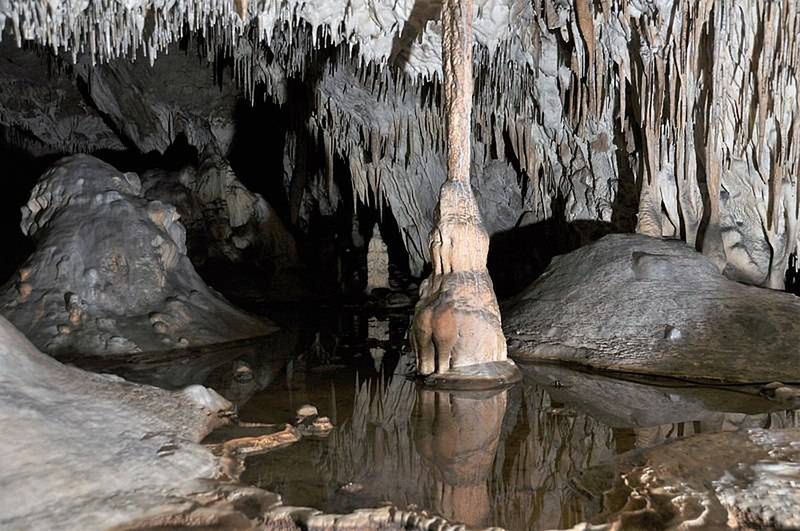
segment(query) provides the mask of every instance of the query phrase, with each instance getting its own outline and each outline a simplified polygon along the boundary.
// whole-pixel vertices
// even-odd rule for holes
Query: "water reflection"
[[[591,509],[569,481],[581,470],[614,456],[613,430],[585,415],[567,415],[554,408],[544,388],[525,386],[487,394],[433,391],[421,388],[402,376],[402,361],[399,374],[387,380],[371,379],[357,383],[353,393],[352,409],[345,415],[339,402],[340,422],[327,441],[305,441],[296,447],[250,460],[244,480],[280,492],[289,503],[313,506],[327,511],[344,512],[388,502],[403,507],[416,506],[471,526],[501,525],[510,529],[534,529],[573,525],[584,519]],[[339,385],[337,396],[345,394]]]
[[[366,379],[342,378],[340,373],[294,372],[292,386],[305,378],[302,400],[316,403],[323,414],[337,413],[337,427],[326,441],[304,441],[294,447],[250,460],[244,480],[281,493],[287,502],[339,513],[389,503],[402,507],[418,507],[474,527],[499,526],[514,530],[568,528],[592,517],[602,509],[602,490],[595,487],[609,478],[594,477],[583,472],[612,461],[616,454],[691,434],[754,427],[785,427],[798,425],[795,411],[782,411],[780,405],[738,390],[690,388],[629,382],[555,367],[529,367],[524,384],[507,390],[485,394],[435,391],[421,388],[405,377],[404,367],[414,361],[403,356],[393,377],[377,375]],[[280,384],[266,391],[259,410],[246,408],[243,414],[258,415],[283,394]],[[369,343],[365,345],[361,356],[372,362]]]
[[[130,378],[167,387],[204,382],[241,406],[240,417],[245,421],[281,423],[293,418],[298,407],[311,402],[337,425],[327,440],[306,440],[283,450],[249,459],[243,481],[280,493],[287,503],[338,513],[390,503],[402,508],[417,507],[475,527],[500,526],[513,530],[568,528],[602,511],[602,495],[610,484],[607,466],[617,454],[696,434],[757,427],[770,428],[797,427],[797,412],[759,396],[756,389],[689,386],[672,382],[632,381],[555,366],[523,366],[524,383],[510,389],[486,394],[436,391],[421,388],[405,376],[413,365],[413,356],[402,356],[409,315],[401,313],[371,314],[338,312],[332,325],[305,319],[305,330],[256,342],[239,342],[222,351],[175,352],[171,358],[132,356],[123,364],[105,359],[95,370],[113,371]]]
[[[490,525],[491,503],[489,481],[500,438],[502,423],[507,404],[507,390],[490,393],[449,392],[417,389],[416,404],[412,428],[416,450],[422,458],[423,464],[431,472],[433,480],[433,504],[430,509],[450,520],[462,522],[470,526],[483,527]]]

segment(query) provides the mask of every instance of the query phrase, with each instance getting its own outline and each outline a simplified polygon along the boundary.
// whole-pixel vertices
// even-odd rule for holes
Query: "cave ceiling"
[[[682,239],[710,257],[730,278],[780,289],[798,235],[796,95],[800,21],[794,1],[607,0],[587,3],[556,0],[487,0],[475,2],[475,107],[473,115],[473,186],[492,234],[558,217],[567,223],[590,222],[600,227]],[[198,145],[216,144],[223,152],[230,133],[224,105],[197,110],[197,97],[143,91],[136,112],[125,102],[110,80],[136,88],[148,82],[147,75],[129,74],[174,53],[174,45],[191,34],[210,62],[222,52],[232,60],[239,90],[251,99],[261,92],[282,106],[304,97],[308,111],[297,117],[300,126],[287,133],[285,175],[296,175],[297,150],[324,158],[319,178],[330,180],[334,157],[347,163],[356,199],[390,207],[404,235],[412,270],[418,271],[427,259],[426,240],[437,190],[444,179],[442,119],[439,106],[440,41],[439,2],[403,0],[307,1],[176,1],[52,2],[1,0],[0,26],[5,26],[4,46],[29,44],[48,49],[75,63],[76,76],[87,84],[96,110],[109,117],[123,138],[116,140],[100,123],[92,133],[100,143],[132,142],[143,150],[163,150],[180,130]],[[21,120],[4,96],[0,116],[4,126]],[[59,137],[48,141],[81,148],[61,123]],[[300,96],[288,87],[293,79],[308,87]],[[148,120],[142,127],[131,128],[131,116]]]

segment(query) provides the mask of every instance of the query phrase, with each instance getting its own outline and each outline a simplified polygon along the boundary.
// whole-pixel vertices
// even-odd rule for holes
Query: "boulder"
[[[541,277],[503,308],[504,327],[512,355],[516,360],[553,360],[589,366],[594,368],[708,381],[765,383],[773,381],[800,382],[800,329],[795,325],[800,312],[800,299],[790,294],[740,284],[724,277],[708,259],[679,241],[664,240],[631,234],[608,236],[566,255],[556,257]]]
[[[148,201],[142,196],[140,180],[135,173],[123,173],[94,157],[79,155],[61,159],[41,177],[23,211],[22,231],[36,240],[36,249],[11,280],[0,291],[0,311],[41,349],[49,353],[80,352],[86,354],[105,354],[163,350],[208,344],[268,334],[276,329],[272,324],[258,319],[235,308],[203,282],[186,255],[185,232],[174,206],[158,201]]]

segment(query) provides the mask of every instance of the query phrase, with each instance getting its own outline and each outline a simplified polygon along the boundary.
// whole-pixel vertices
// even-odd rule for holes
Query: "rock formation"
[[[492,266],[508,264],[522,283],[542,270],[550,257],[614,231],[640,234],[607,238],[556,260],[539,280],[504,309],[505,335],[518,359],[560,361],[597,368],[719,382],[755,382],[776,405],[796,399],[800,379],[795,298],[731,281],[779,290],[798,281],[800,126],[797,93],[800,58],[800,11],[795,0],[498,0],[464,1],[442,0],[172,0],[80,1],[0,0],[0,160],[10,152],[45,166],[56,156],[88,152],[109,160],[135,159],[135,169],[190,166],[189,172],[152,172],[142,180],[87,157],[64,159],[38,184],[23,215],[23,230],[37,240],[37,250],[0,292],[0,309],[41,349],[57,355],[146,352],[139,359],[154,360],[167,348],[179,359],[198,345],[268,333],[273,327],[234,309],[201,281],[190,262],[265,260],[280,271],[293,263],[294,241],[327,257],[346,248],[338,222],[366,210],[393,218],[415,277],[431,262],[411,336],[429,383],[487,385],[512,378],[494,287],[485,267],[491,242]],[[579,520],[584,501],[567,483],[574,471],[620,448],[614,429],[631,430],[631,445],[649,446],[679,432],[698,434],[708,425],[743,428],[753,423],[686,390],[665,395],[619,383],[560,376],[519,404],[508,391],[508,417],[524,419],[514,442],[503,419],[492,485],[510,469],[521,488],[490,493],[495,506],[526,506],[525,519],[507,519],[521,529]],[[614,473],[628,485],[605,492],[626,506],[607,507],[598,525],[649,527],[687,525],[796,526],[796,432],[750,432],[698,440],[625,456]],[[469,491],[438,457],[436,437],[421,437],[423,452],[407,452],[417,473],[425,460],[440,472],[431,476],[450,498],[432,500],[478,523],[487,506],[482,484]],[[312,529],[365,524],[399,526],[419,516],[389,510],[341,518],[302,508],[278,508],[257,522]],[[273,367],[242,362],[220,376],[241,399],[272,377]],[[48,401],[8,385],[14,366],[0,388],[8,402],[22,398],[53,418],[60,389],[48,388]],[[126,410],[121,417],[143,441],[125,442],[113,422],[108,446],[171,452],[169,445],[151,448],[140,424]],[[11,527],[53,527],[52,521],[30,519],[1,497],[0,515],[12,514]],[[160,382],[207,374],[217,361],[164,370]],[[486,414],[487,433],[465,432],[463,445],[476,441],[493,451],[498,417]],[[61,457],[43,426],[33,423],[31,450]],[[375,326],[369,348],[378,370],[386,353],[383,329]],[[224,503],[258,506],[259,515],[274,499],[261,493],[240,501],[231,490]],[[650,401],[670,416],[613,404],[621,396]],[[588,395],[608,426],[567,406]],[[13,162],[1,170],[22,192],[32,180]],[[92,436],[113,407],[89,403]],[[252,173],[233,176],[244,136]],[[69,407],[86,397],[54,375]],[[238,512],[224,520],[193,521],[196,525],[248,526]],[[2,417],[18,434],[25,431],[24,415],[9,409]],[[105,400],[105,382],[68,373]],[[182,145],[203,159],[167,164]],[[681,451],[703,470],[685,482]],[[119,498],[148,506],[149,493],[121,491]],[[139,520],[141,527],[170,527],[184,520],[179,519]],[[180,395],[156,395],[168,406],[192,408]],[[339,259],[341,285],[360,284]],[[444,416],[431,423],[453,433],[459,427]],[[263,185],[269,205],[241,183]],[[473,20],[474,46],[468,24],[453,24],[452,13]],[[674,408],[676,404],[695,417],[689,429]],[[178,495],[188,512],[205,503]],[[25,451],[25,444],[0,440],[12,452]],[[460,120],[443,121],[456,104]],[[393,464],[364,452],[372,464]],[[336,270],[336,256],[320,269]],[[519,247],[506,254],[497,242]],[[514,443],[523,450],[503,454]]]
[[[640,235],[609,235],[572,253],[555,258],[543,275],[504,308],[505,330],[511,344],[512,356],[520,360],[556,360],[604,369],[691,379],[736,382],[800,381],[800,339],[793,324],[800,309],[800,299],[792,295],[743,285],[725,278],[708,258],[677,241],[667,241]]]
[[[479,380],[483,386],[492,381],[500,385],[518,380],[519,374],[513,363],[508,360],[499,309],[486,265],[489,242],[469,180],[470,172],[472,92],[472,1],[445,0],[442,7],[444,80],[444,99],[447,139],[447,179],[441,189],[433,230],[430,237],[430,249],[433,271],[420,287],[420,300],[417,305],[410,334],[413,348],[417,356],[417,371],[428,383],[440,385],[463,380]]]
[[[797,438],[799,429],[781,430],[755,430],[701,435],[621,455],[610,465],[586,471],[576,482],[578,487],[602,502],[603,510],[588,523],[575,526],[574,530],[626,528],[686,528],[695,527],[712,529],[755,528],[793,529],[800,525],[797,509],[800,503]]]
[[[187,250],[193,264],[199,268],[212,258],[235,264],[247,260],[277,270],[283,270],[297,265],[297,253],[294,240],[273,209],[260,194],[253,193],[244,186],[233,171],[228,161],[212,148],[203,154],[197,167],[188,166],[176,172],[153,170],[145,172],[141,177],[143,194],[149,200],[155,200],[175,205],[180,215],[181,222],[187,232]]]
[[[163,350],[267,334],[275,330],[274,326],[239,311],[205,285],[186,256],[185,232],[174,206],[157,201],[147,201],[142,195],[140,179],[134,173],[123,173],[95,158],[81,155],[62,159],[42,176],[23,212],[22,231],[37,241],[37,249],[2,290],[0,306],[3,314],[42,349],[50,353],[76,351],[86,354],[101,354]]]
[[[620,1],[585,4],[547,0],[494,0],[476,7],[475,25],[477,90],[474,134],[478,160],[502,173],[509,199],[516,197],[515,181],[523,176],[522,202],[510,205],[515,214],[502,230],[562,215],[565,222],[589,220],[682,239],[709,255],[732,279],[779,288],[797,239],[795,134],[796,48],[794,28],[800,16],[792,0],[700,3]],[[35,0],[10,0],[0,7],[0,26],[7,26],[15,43],[31,41],[78,56],[85,50],[91,63],[130,57],[140,49],[153,62],[162,55],[174,66],[182,56],[171,46],[189,30],[204,32],[199,48],[211,59],[220,48],[234,59],[237,80],[252,99],[258,87],[282,105],[294,100],[287,82],[297,78],[308,85],[297,127],[286,135],[297,156],[289,159],[287,171],[298,188],[313,180],[296,164],[313,152],[330,160],[339,155],[350,167],[354,191],[363,201],[383,197],[397,215],[415,272],[428,259],[426,242],[435,203],[428,194],[443,182],[444,143],[436,95],[441,67],[438,2],[363,0],[345,3],[298,0],[277,3],[207,1],[197,5],[181,0],[170,9],[146,0],[97,6],[71,3],[40,16]],[[227,126],[201,123],[206,119],[169,102],[143,109],[134,102],[105,104],[115,95],[108,82],[122,70],[114,65],[98,70],[96,82],[86,73],[93,100],[142,149],[163,149],[174,131],[183,131],[199,144],[225,142]],[[319,49],[331,50],[325,69],[313,64]],[[144,121],[160,132],[134,131],[126,125]],[[509,204],[495,198],[481,207],[508,210]],[[82,144],[64,137],[61,145]]]
[[[385,289],[389,288],[389,262],[388,249],[382,238],[378,226],[373,228],[372,236],[369,241],[367,252],[367,292],[370,293],[376,289]]]
[[[15,435],[0,437],[0,453],[4,456],[0,479],[4,494],[0,496],[0,526],[13,529],[96,528],[127,524],[145,514],[153,517],[182,512],[190,494],[212,490],[204,481],[219,478],[224,472],[212,454],[196,444],[214,427],[225,422],[224,413],[230,414],[230,404],[214,392],[197,385],[176,393],[133,384],[114,376],[93,374],[62,365],[39,351],[5,319],[0,317],[0,418],[6,430]]]

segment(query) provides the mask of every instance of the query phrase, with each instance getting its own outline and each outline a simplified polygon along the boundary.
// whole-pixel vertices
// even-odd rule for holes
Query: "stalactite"
[[[780,288],[790,254],[796,249],[798,232],[798,155],[797,68],[800,63],[800,17],[795,1],[667,0],[658,3],[621,0],[558,2],[551,0],[494,0],[476,18],[474,121],[476,165],[513,156],[537,196],[531,199],[536,220],[551,216],[554,197],[565,197],[564,221],[586,220],[612,221],[623,159],[640,185],[638,230],[651,235],[681,238],[706,253],[736,278]],[[346,7],[333,2],[214,0],[172,2],[169,8],[144,0],[136,2],[43,3],[35,0],[12,0],[0,6],[0,27],[6,22],[18,44],[30,40],[53,50],[68,50],[73,56],[88,55],[93,62],[134,55],[140,50],[151,61],[187,31],[201,34],[209,58],[219,49],[234,57],[236,78],[251,100],[259,89],[281,105],[288,101],[286,80],[293,78],[320,84],[313,112],[304,128],[330,145],[324,150],[348,162],[358,200],[381,205],[400,195],[411,213],[420,201],[397,180],[415,172],[434,182],[445,176],[430,167],[443,163],[445,134],[439,116],[441,62],[438,53],[440,26],[436,20],[411,20],[411,0],[353,0]],[[376,104],[390,115],[370,121],[353,112],[358,99]],[[419,34],[400,55],[390,48],[407,24]],[[389,57],[407,57],[405,64],[388,66]],[[311,66],[324,61],[324,71],[315,73]],[[763,242],[770,252],[758,250]]]

